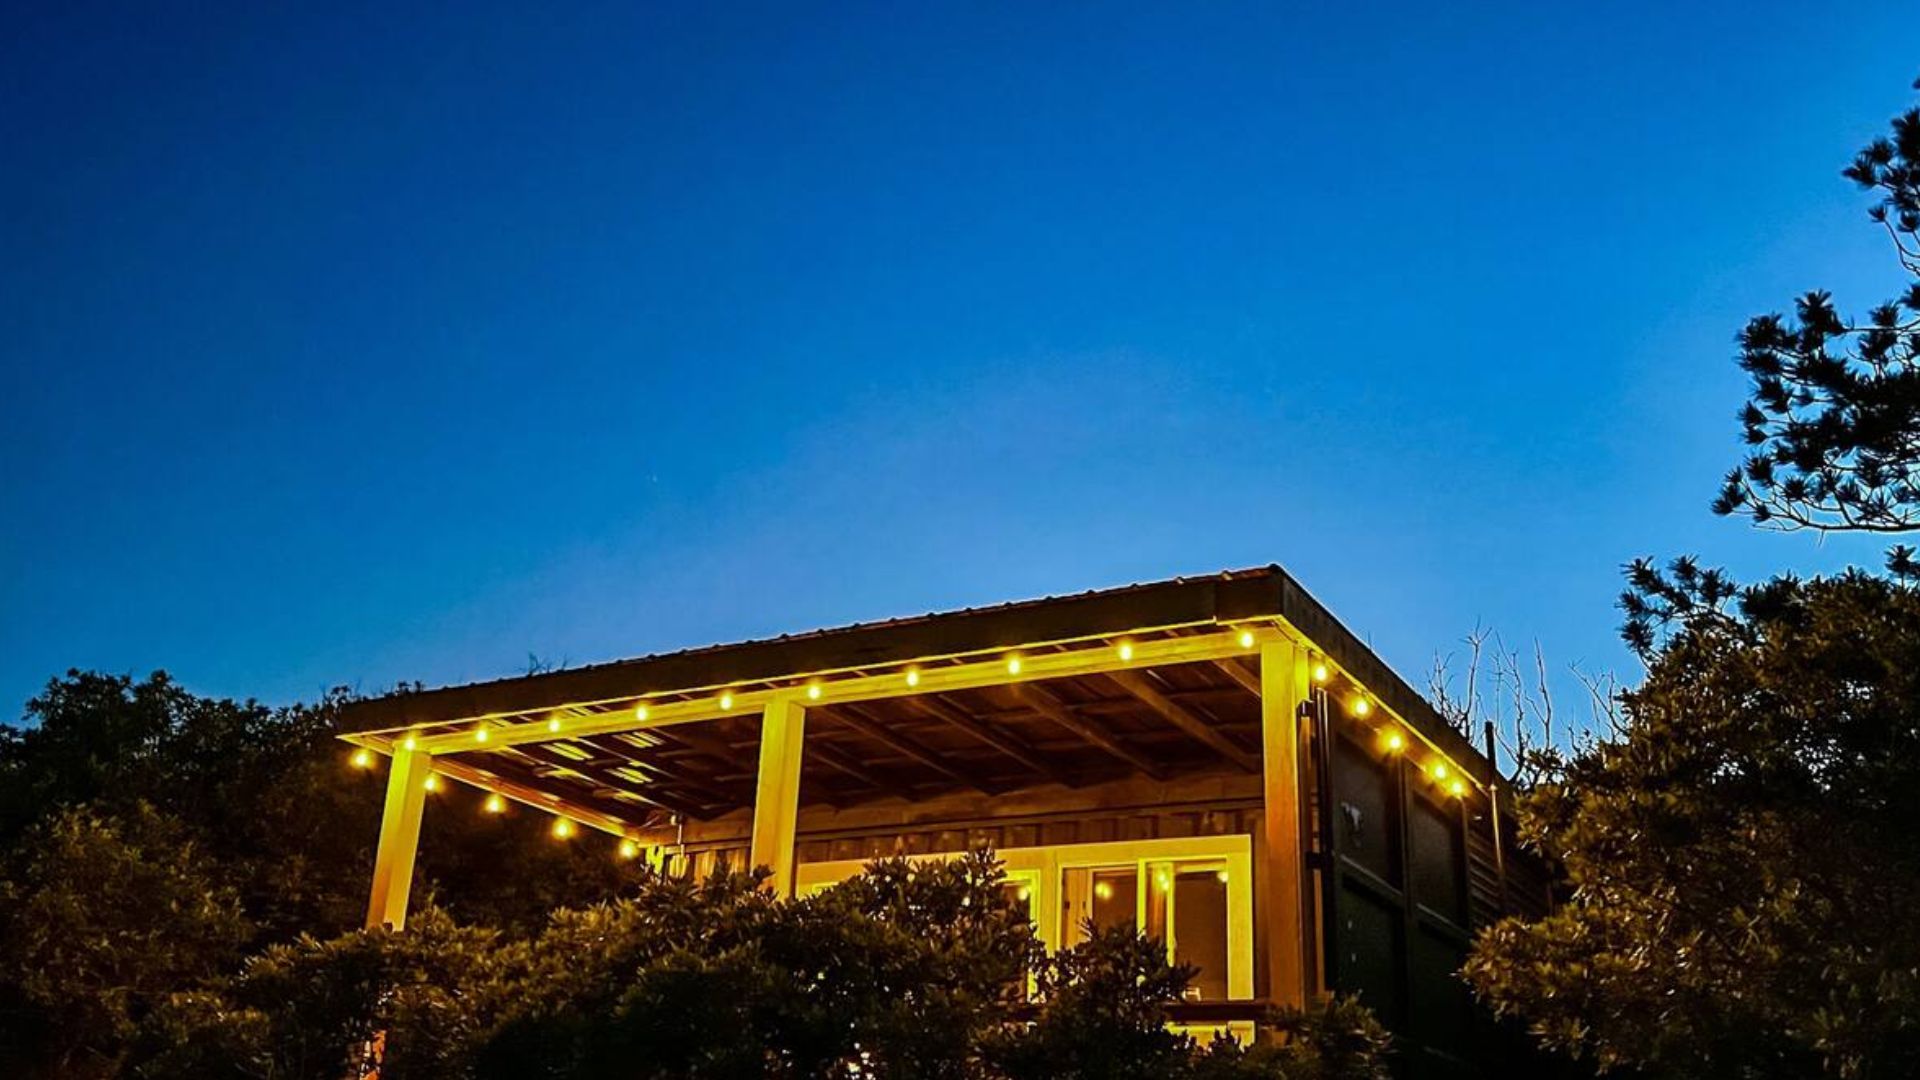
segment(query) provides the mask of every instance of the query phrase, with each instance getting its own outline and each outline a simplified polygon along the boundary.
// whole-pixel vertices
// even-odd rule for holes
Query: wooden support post
[[[396,748],[392,754],[366,924],[368,930],[384,926],[396,930],[404,929],[426,793],[426,780],[432,769],[432,756],[424,751]]]
[[[1266,896],[1266,924],[1262,927],[1269,982],[1268,997],[1277,1006],[1304,1006],[1308,987],[1308,944],[1305,933],[1306,889],[1305,829],[1302,819],[1302,771],[1300,757],[1300,711],[1312,692],[1307,651],[1290,641],[1266,641],[1260,647],[1264,827],[1263,864],[1258,868]]]
[[[792,896],[794,887],[794,853],[805,720],[805,709],[793,699],[777,698],[765,704],[761,729],[759,760],[750,845],[750,862],[754,867],[765,866],[773,872],[769,885],[778,896]]]

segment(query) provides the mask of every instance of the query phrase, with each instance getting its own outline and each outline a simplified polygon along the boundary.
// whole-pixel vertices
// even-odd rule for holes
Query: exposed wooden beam
[[[902,699],[912,707],[957,728],[1003,753],[1045,777],[1059,783],[1071,785],[1072,781],[1065,771],[1042,757],[1024,740],[939,698],[920,696]]]
[[[433,765],[428,755],[417,751],[398,750],[391,759],[385,802],[376,852],[376,861],[365,925],[369,930],[385,926],[393,930],[404,930],[426,792],[426,780]]]
[[[1138,641],[1123,656],[1107,642],[1080,642],[1057,651],[1031,651],[1014,662],[1006,655],[919,666],[909,681],[907,669],[874,674],[834,674],[820,683],[819,706],[997,686],[1016,686],[1040,680],[1252,655],[1260,642],[1286,633],[1266,624]],[[752,714],[774,700],[801,699],[802,692],[793,685],[761,686],[729,690],[730,709],[719,708],[722,687],[687,688],[688,697],[667,702],[649,698],[647,719],[640,719],[632,707],[643,697],[567,703],[563,708],[604,710],[580,713],[565,729],[573,736],[665,727]],[[547,721],[526,719],[524,713],[481,715],[457,722],[460,729],[416,736],[416,748],[438,755],[480,751],[552,738]],[[382,732],[356,732],[343,737],[384,752],[407,736],[404,728]],[[799,703],[812,708],[817,702],[809,696]]]
[[[1167,774],[1166,768],[1079,717],[1050,693],[1042,688],[1031,684],[1012,684],[1008,688],[1021,702],[1040,715],[1066,728],[1144,773],[1156,779],[1164,779]]]
[[[542,744],[523,744],[514,748],[519,753],[536,762],[578,773],[606,786],[611,789],[639,799],[662,810],[686,815],[703,820],[713,816],[705,807],[658,790],[647,790],[648,785],[639,785],[591,762],[573,760]]]
[[[763,713],[758,761],[758,773],[749,848],[749,865],[769,868],[771,875],[767,883],[776,896],[792,897],[794,890],[795,847],[804,742],[806,710],[790,699],[767,702]]]
[[[492,771],[491,767],[507,763],[494,754],[491,759],[478,757],[454,758],[434,758],[433,770],[479,789],[498,794],[547,813],[557,814],[616,836],[632,836],[645,827],[628,820],[624,814],[640,808],[628,806],[608,807],[596,796],[575,794],[560,796],[509,776],[504,776]],[[524,765],[513,764],[514,772],[523,771]]]
[[[1132,672],[1121,671],[1110,673],[1107,677],[1168,722],[1219,753],[1245,772],[1260,772],[1260,756],[1246,750],[1216,730],[1209,722],[1170,698],[1144,676]]]
[[[953,780],[983,792],[994,793],[1001,789],[985,782],[966,771],[955,767],[938,752],[891,728],[856,706],[840,705],[824,711],[841,723],[875,740]]]
[[[902,785],[890,783],[847,754],[826,743],[817,741],[807,749],[809,755],[832,768],[886,793],[900,793],[903,789]]]
[[[1261,695],[1262,691],[1260,676],[1250,671],[1235,659],[1221,659],[1214,661],[1216,667],[1243,689],[1257,697]]]
[[[619,765],[633,767],[662,778],[719,803],[729,802],[742,806],[750,805],[751,789],[736,785],[730,785],[718,778],[647,756],[634,756],[645,752],[639,748],[624,744],[614,745],[609,737],[580,739],[576,741],[617,761]]]

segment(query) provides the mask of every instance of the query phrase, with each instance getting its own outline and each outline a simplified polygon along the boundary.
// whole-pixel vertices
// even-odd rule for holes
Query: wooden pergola
[[[345,741],[392,758],[367,923],[403,927],[429,777],[443,776],[624,839],[631,849],[671,846],[691,827],[738,821],[750,863],[771,868],[773,889],[791,893],[803,814],[858,816],[968,797],[987,806],[1021,792],[1029,800],[1131,780],[1167,785],[1212,776],[1223,789],[1258,794],[1263,842],[1256,857],[1263,959],[1271,1000],[1298,1003],[1312,984],[1306,833],[1314,813],[1302,781],[1304,719],[1314,700],[1338,702],[1350,722],[1378,727],[1448,777],[1457,798],[1483,793],[1494,777],[1488,762],[1283,570],[1265,568],[874,623],[366,701],[348,709]]]

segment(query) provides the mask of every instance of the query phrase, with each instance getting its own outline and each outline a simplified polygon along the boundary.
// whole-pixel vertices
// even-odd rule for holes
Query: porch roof
[[[1362,695],[1480,784],[1492,778],[1491,764],[1419,695],[1279,566],[1269,566],[720,645],[482,683],[391,695],[350,704],[343,713],[342,738],[384,752],[404,741],[434,751],[436,770],[620,833],[654,824],[666,813],[706,819],[751,806],[760,703],[776,695],[810,697],[802,799],[843,805],[887,797],[918,798],[945,790],[997,791],[1043,783],[1083,784],[1124,774],[1161,776],[1202,771],[1257,771],[1260,742],[1256,639],[1284,638],[1322,657],[1337,695]]]

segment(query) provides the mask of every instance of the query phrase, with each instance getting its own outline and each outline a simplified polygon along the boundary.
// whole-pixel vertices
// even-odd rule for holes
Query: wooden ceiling
[[[1260,767],[1260,710],[1257,674],[1242,660],[1226,659],[807,708],[801,804],[846,807],[890,799],[917,801],[953,792],[1001,793],[1046,784],[1078,786],[1140,774],[1157,779],[1222,770],[1256,773]],[[637,828],[662,826],[675,815],[697,822],[752,808],[758,758],[759,716],[746,714],[703,721],[461,752],[461,762],[516,785],[609,815]]]

